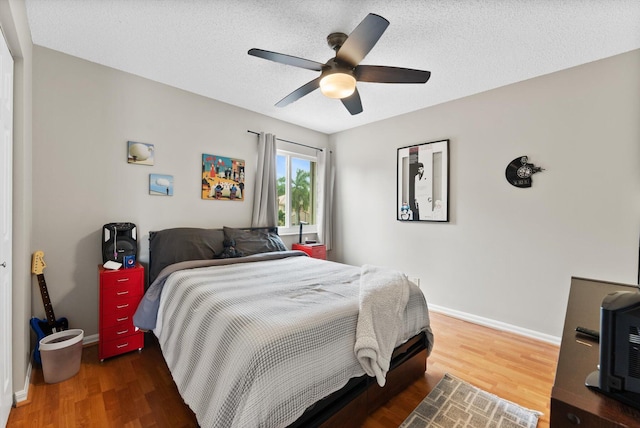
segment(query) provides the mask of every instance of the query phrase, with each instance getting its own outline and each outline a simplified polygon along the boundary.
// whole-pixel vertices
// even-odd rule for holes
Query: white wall
[[[354,265],[370,263],[394,267],[418,278],[430,304],[555,337],[561,336],[571,275],[635,284],[637,280],[640,223],[640,50],[621,55],[332,135],[337,167],[336,258]],[[450,138],[450,223],[400,222],[396,220],[396,156],[398,147]],[[532,163],[547,170],[534,175],[532,188],[518,189],[505,182],[505,169],[509,161],[526,154]],[[431,82],[439,78],[435,69]]]
[[[72,327],[84,328],[86,336],[98,333],[97,265],[101,263],[101,225],[111,222],[131,221],[139,227],[140,261],[148,261],[148,231],[180,226],[213,227],[250,225],[257,144],[257,137],[246,130],[270,132],[282,138],[318,147],[328,145],[328,136],[106,67],[37,46],[34,50],[33,88],[34,92],[33,164],[34,196],[34,250],[44,250],[47,265],[45,275],[57,317],[67,316]],[[201,176],[201,157],[204,152],[246,160],[248,186],[245,201],[239,202],[202,200],[200,196]],[[155,144],[155,166],[127,164],[127,140]],[[148,195],[150,173],[174,175],[174,195],[170,197]],[[35,292],[32,301],[34,312],[42,317],[44,313],[39,293]]]

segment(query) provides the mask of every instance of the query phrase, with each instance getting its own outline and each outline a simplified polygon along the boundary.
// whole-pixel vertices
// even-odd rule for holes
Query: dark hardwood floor
[[[29,394],[29,400],[12,409],[7,428],[63,427],[196,427],[197,423],[193,414],[180,398],[157,344],[148,334],[147,345],[141,353],[135,352],[99,362],[96,345],[84,348],[80,372],[71,379],[55,384],[45,384],[41,369],[34,369]],[[397,427],[447,372],[463,379],[485,390],[521,405],[544,413],[538,426],[544,428],[549,427],[549,399],[554,378],[558,351],[556,346],[469,323],[433,312],[431,316],[436,342],[424,376],[369,417],[363,426],[367,428],[380,428]]]

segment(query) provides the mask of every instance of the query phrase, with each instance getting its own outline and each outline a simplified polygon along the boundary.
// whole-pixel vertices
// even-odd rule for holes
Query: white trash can
[[[84,331],[80,329],[70,329],[49,335],[40,340],[39,347],[45,383],[56,383],[71,378],[79,372],[82,354],[82,342],[84,335]]]

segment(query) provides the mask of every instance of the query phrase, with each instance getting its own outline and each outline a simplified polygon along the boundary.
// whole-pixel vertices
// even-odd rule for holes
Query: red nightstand
[[[144,333],[136,330],[133,324],[133,316],[144,293],[144,267],[139,264],[132,268],[115,270],[109,270],[100,265],[98,269],[99,273],[99,360],[135,350],[141,350],[144,346]]]
[[[309,256],[314,258],[326,260],[326,245],[318,243],[312,244],[304,244],[294,243],[292,246],[292,250],[299,250],[304,252],[308,254]]]

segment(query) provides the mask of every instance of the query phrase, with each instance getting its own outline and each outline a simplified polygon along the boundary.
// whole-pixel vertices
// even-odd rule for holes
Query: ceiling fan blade
[[[320,76],[297,89],[275,104],[278,107],[283,107],[296,101],[302,97],[306,95],[319,88]]]
[[[265,50],[253,48],[248,51],[248,54],[254,56],[283,64],[316,71],[321,71],[324,64],[301,58]]]
[[[378,15],[369,13],[363,20],[351,33],[337,52],[336,57],[339,61],[346,63],[354,67],[359,64],[375,45],[389,25],[389,21]]]
[[[341,99],[342,103],[347,109],[351,115],[355,115],[361,113],[363,110],[361,101],[359,93],[356,87],[353,94],[346,98]]]
[[[431,72],[427,71],[396,67],[361,65],[356,67],[355,74],[357,81],[367,82],[388,83],[426,83],[429,78],[430,78]]]

